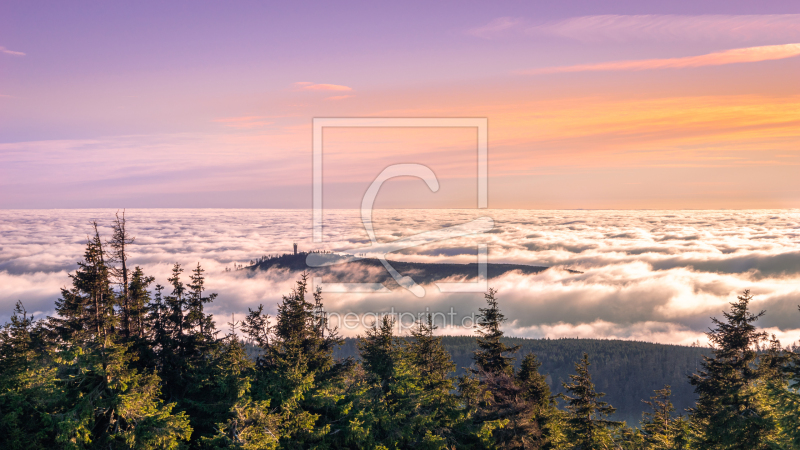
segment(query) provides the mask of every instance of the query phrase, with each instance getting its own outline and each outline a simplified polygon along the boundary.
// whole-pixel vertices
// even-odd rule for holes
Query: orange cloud
[[[763,46],[734,49],[702,55],[689,57],[657,59],[615,61],[603,63],[553,67],[527,70],[516,72],[522,74],[547,74],[592,71],[649,70],[671,68],[689,68],[707,66],[712,66],[783,59],[794,57],[800,55],[800,44],[790,44]]]
[[[351,91],[353,88],[346,86],[342,85],[330,84],[318,84],[310,82],[295,82],[294,85],[296,90],[313,91]]]
[[[25,56],[26,54],[22,52],[10,50],[2,46],[0,46],[0,53],[3,53],[15,56]]]
[[[545,167],[603,167],[662,166],[725,167],[765,164],[784,167],[789,161],[778,161],[773,155],[800,155],[798,151],[800,115],[800,96],[772,97],[741,95],[636,99],[586,98],[564,99],[514,105],[488,111],[492,127],[492,170],[497,174],[528,174]]]

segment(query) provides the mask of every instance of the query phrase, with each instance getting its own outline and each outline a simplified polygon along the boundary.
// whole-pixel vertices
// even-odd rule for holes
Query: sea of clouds
[[[513,272],[491,280],[508,320],[505,329],[509,335],[532,337],[573,337],[630,339],[679,344],[704,343],[711,316],[721,317],[729,302],[747,288],[755,295],[753,310],[767,310],[759,325],[789,345],[800,338],[800,210],[707,211],[376,210],[372,219],[379,242],[387,242],[426,231],[462,224],[482,216],[492,217],[495,225],[491,232],[417,247],[389,255],[389,259],[425,262],[476,262],[476,243],[488,243],[490,263],[517,263],[552,267],[533,276]],[[136,240],[130,247],[129,265],[139,265],[165,286],[173,263],[182,263],[188,272],[199,263],[206,271],[208,290],[220,295],[209,308],[220,328],[262,303],[272,315],[279,298],[293,287],[298,275],[284,270],[257,272],[227,269],[265,255],[290,253],[294,242],[303,250],[343,251],[370,245],[358,210],[334,210],[324,213],[324,243],[315,245],[311,239],[312,214],[309,210],[142,209],[125,211],[129,230]],[[93,220],[97,220],[103,238],[110,238],[114,210],[0,210],[0,321],[6,322],[17,299],[39,318],[54,314],[53,305],[81,258]],[[446,294],[426,285],[426,296],[419,298],[401,288],[385,294],[325,294],[325,307],[334,317],[372,318],[374,314],[438,312],[443,333],[460,334],[471,333],[471,318],[484,303],[483,294]],[[342,333],[353,336],[361,331],[360,323]]]

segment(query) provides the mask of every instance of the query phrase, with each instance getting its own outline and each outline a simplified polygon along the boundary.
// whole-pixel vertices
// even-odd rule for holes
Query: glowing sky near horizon
[[[0,7],[0,208],[181,207],[308,208],[311,203],[311,118],[316,117],[487,117],[489,122],[489,206],[502,208],[800,208],[800,3],[785,1],[635,2],[631,1],[367,3],[183,2],[4,2]],[[390,181],[378,200],[381,207],[474,207],[474,134],[452,131],[350,130],[326,135],[326,207],[356,207],[367,185],[382,167],[397,162],[427,163],[437,174],[443,188],[435,195],[410,180]]]

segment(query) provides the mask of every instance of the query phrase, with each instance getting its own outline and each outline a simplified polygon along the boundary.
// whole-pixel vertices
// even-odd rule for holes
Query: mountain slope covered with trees
[[[519,346],[519,350],[513,354],[515,367],[519,369],[526,354],[533,353],[542,364],[540,371],[545,377],[547,384],[554,393],[566,392],[562,385],[574,371],[575,363],[587,352],[591,357],[593,378],[597,387],[607,394],[606,399],[616,407],[615,419],[637,424],[647,406],[641,401],[652,395],[653,391],[667,385],[672,386],[672,400],[677,411],[683,411],[694,405],[697,398],[693,388],[687,381],[689,375],[696,372],[703,360],[703,356],[711,354],[711,348],[681,346],[632,341],[564,338],[560,339],[530,339],[510,337],[504,337],[500,340],[508,346]],[[455,374],[459,375],[474,364],[473,355],[478,347],[474,336],[441,336],[441,341],[456,367]],[[357,338],[345,338],[343,344],[334,350],[335,358],[358,357]]]

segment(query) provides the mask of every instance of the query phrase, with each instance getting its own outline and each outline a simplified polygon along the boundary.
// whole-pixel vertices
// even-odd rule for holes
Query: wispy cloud
[[[522,74],[545,74],[592,71],[619,71],[624,70],[633,71],[673,68],[689,68],[707,66],[712,66],[783,59],[794,57],[800,55],[800,44],[785,44],[734,49],[711,53],[703,55],[687,57],[638,60],[628,60],[566,66],[550,67],[518,71]]]
[[[352,91],[352,88],[347,86],[342,85],[330,84],[320,84],[309,82],[295,82],[294,86],[296,90],[309,91]]]
[[[489,22],[488,24],[468,30],[468,34],[483,38],[490,39],[502,33],[519,27],[525,25],[525,20],[520,18],[508,17],[499,17]]]
[[[543,36],[553,36],[584,41],[630,41],[634,40],[679,41],[692,40],[717,41],[721,40],[743,42],[764,39],[792,40],[800,37],[800,14],[776,14],[774,15],[598,15],[574,17],[562,20],[539,23],[519,18],[500,17],[483,26],[468,30],[469,34],[483,38],[489,39],[512,35]]]
[[[0,46],[0,53],[4,53],[9,55],[18,56],[24,56],[27,55],[23,52],[16,51],[10,50],[2,46]]]

